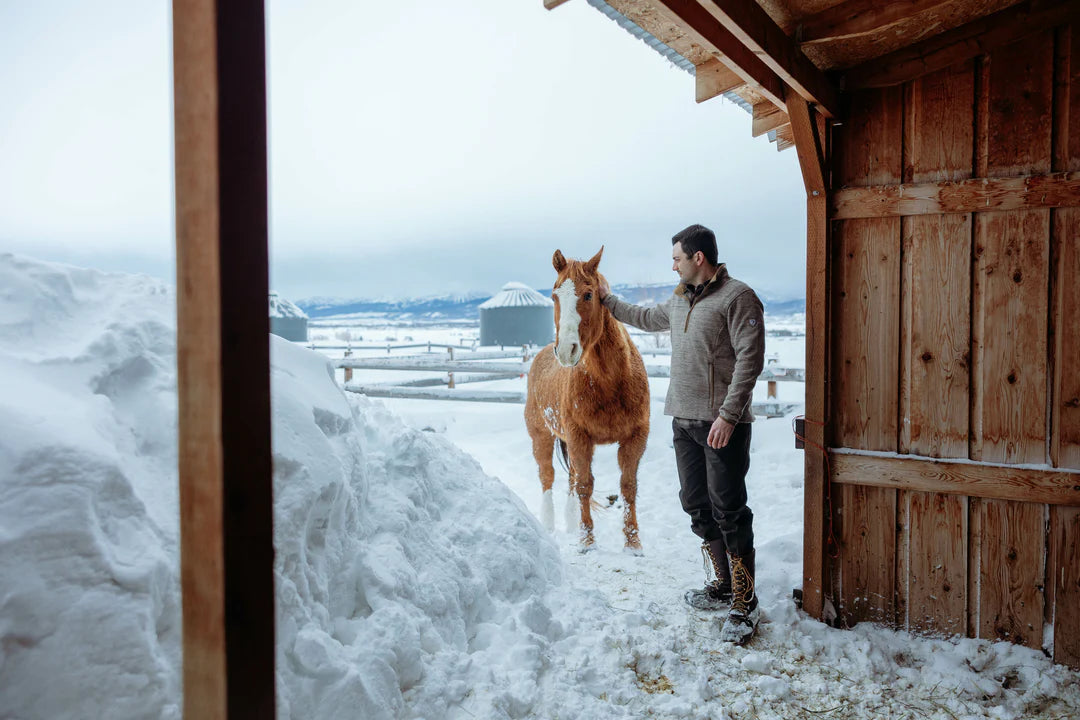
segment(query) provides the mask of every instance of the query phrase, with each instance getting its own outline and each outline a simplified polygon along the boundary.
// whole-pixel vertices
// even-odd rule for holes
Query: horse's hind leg
[[[639,555],[642,551],[636,514],[637,473],[640,460],[645,450],[647,439],[647,428],[638,431],[629,438],[620,442],[618,453],[618,462],[621,472],[620,490],[624,503],[624,524],[625,550]]]
[[[539,467],[539,474],[542,488],[541,507],[541,522],[548,531],[554,531],[554,514],[552,496],[552,489],[554,478],[553,456],[555,441],[554,437],[545,427],[531,433],[534,457]]]

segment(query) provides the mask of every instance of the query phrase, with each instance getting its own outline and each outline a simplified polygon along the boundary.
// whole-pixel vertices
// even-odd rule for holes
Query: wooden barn
[[[1046,650],[1060,663],[1080,667],[1080,153],[1080,3],[1073,0],[903,0],[587,0],[695,76],[697,100],[726,95],[752,110],[751,134],[769,136],[780,149],[795,146],[807,193],[807,319],[804,610],[840,626],[872,620],[919,632],[1005,639]],[[175,99],[179,402],[185,716],[203,718],[272,717],[275,709],[267,269],[265,24],[263,0],[173,0]]]
[[[1057,663],[1080,665],[1080,279],[1080,2],[925,0],[885,3],[868,0],[589,0],[620,23],[694,65],[698,101],[726,93],[752,108],[751,133],[768,134],[781,150],[795,145],[807,193],[807,383],[803,608],[817,618],[843,626],[869,620],[925,633],[1009,640],[1051,653]]]

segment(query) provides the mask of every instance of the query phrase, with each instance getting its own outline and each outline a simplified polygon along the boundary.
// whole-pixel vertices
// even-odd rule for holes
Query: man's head
[[[718,259],[717,247],[714,232],[699,224],[694,224],[677,233],[672,239],[673,270],[678,273],[682,282],[696,285],[706,281],[712,276]]]

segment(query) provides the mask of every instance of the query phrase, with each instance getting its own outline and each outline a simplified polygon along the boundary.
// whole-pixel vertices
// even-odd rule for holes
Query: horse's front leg
[[[618,462],[621,472],[620,490],[624,503],[624,511],[623,515],[624,525],[625,549],[634,554],[642,553],[636,514],[637,473],[640,460],[646,447],[648,432],[647,428],[639,429],[628,438],[619,443]]]
[[[593,521],[591,515],[591,498],[593,491],[593,479],[591,468],[595,444],[586,437],[577,435],[568,440],[568,450],[570,462],[571,484],[578,497],[580,508],[580,535],[579,542],[582,553],[593,548],[595,542],[593,534]]]

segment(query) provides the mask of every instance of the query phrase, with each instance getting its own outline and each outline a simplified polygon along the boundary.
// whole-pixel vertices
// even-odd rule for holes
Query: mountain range
[[[476,320],[479,315],[479,305],[492,296],[486,293],[470,293],[463,295],[444,295],[410,299],[342,299],[318,297],[297,301],[297,305],[313,320],[345,315],[390,316],[420,320]],[[672,293],[673,285],[665,283],[640,285],[624,284],[612,286],[613,292],[629,302],[645,306],[651,306],[663,301]],[[785,297],[759,292],[758,294],[770,315],[790,315],[805,312],[805,299],[801,297]],[[549,293],[547,288],[537,291],[546,297]]]

